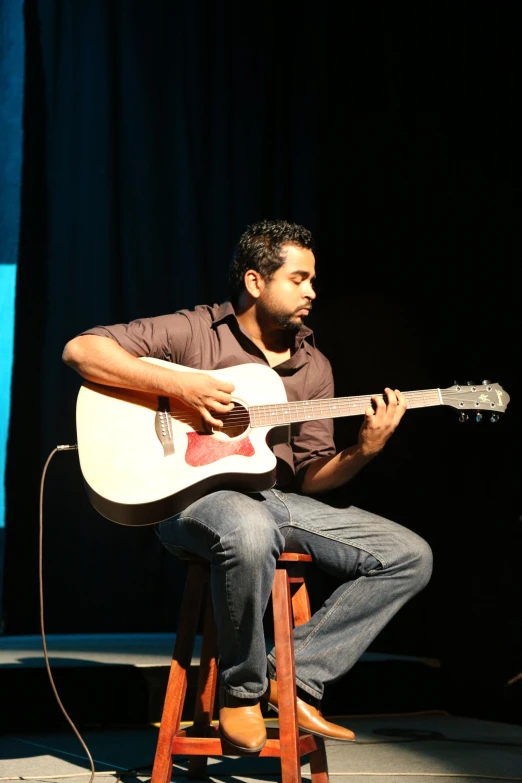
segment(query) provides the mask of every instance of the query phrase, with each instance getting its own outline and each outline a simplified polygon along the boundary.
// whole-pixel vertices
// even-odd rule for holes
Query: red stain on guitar
[[[249,437],[245,437],[238,440],[230,440],[226,441],[215,439],[208,435],[201,435],[196,432],[187,432],[188,446],[185,456],[185,460],[189,465],[194,467],[201,466],[215,462],[227,456],[236,454],[248,457],[254,455],[255,451]]]

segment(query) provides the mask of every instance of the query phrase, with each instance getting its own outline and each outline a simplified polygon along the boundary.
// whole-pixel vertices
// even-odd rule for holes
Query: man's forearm
[[[62,357],[63,361],[85,379],[96,383],[154,393],[175,396],[178,386],[177,377],[178,373],[151,363],[140,361],[126,351],[111,338],[93,335],[85,335],[72,339],[65,347]]]
[[[360,446],[357,444],[347,448],[331,457],[318,458],[307,467],[301,489],[304,494],[311,495],[334,489],[349,481],[366,465],[373,459],[376,454],[363,454]]]

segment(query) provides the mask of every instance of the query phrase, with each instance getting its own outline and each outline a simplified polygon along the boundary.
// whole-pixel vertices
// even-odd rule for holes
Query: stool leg
[[[313,751],[309,754],[309,758],[311,773],[312,783],[329,783],[329,778],[327,760],[324,738],[316,736],[315,739],[317,749]]]
[[[186,583],[176,639],[167,687],[151,779],[151,783],[169,783],[172,773],[172,740],[179,730],[187,687],[187,671],[190,667],[201,606],[203,590],[208,580],[208,569],[191,562],[188,566]]]
[[[309,754],[312,783],[329,783],[327,759],[324,738],[316,736],[315,740],[317,748]],[[311,611],[308,593],[304,579],[292,585],[294,591],[292,597],[292,607],[295,627],[308,621],[311,617]]]
[[[274,638],[276,654],[276,666],[278,689],[278,708],[280,752],[282,783],[301,783],[301,771],[299,737],[296,708],[296,690],[293,645],[293,627],[290,588],[286,568],[276,569],[272,593],[274,622]]]
[[[214,704],[218,675],[216,656],[217,650],[217,633],[214,618],[213,606],[210,591],[210,585],[208,585],[203,635],[194,718],[194,728],[197,736],[205,736],[212,721],[214,710]],[[192,756],[189,761],[188,768],[188,779],[202,779],[207,777],[207,756]]]
[[[310,620],[311,616],[311,611],[308,592],[303,578],[291,586],[295,589],[292,596],[292,606],[294,625],[296,627]]]

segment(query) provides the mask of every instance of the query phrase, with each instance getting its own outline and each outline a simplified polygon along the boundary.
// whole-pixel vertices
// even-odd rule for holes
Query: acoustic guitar
[[[139,360],[182,372],[203,372],[234,384],[234,409],[227,414],[218,414],[224,423],[222,431],[210,431],[197,412],[176,400],[147,393],[84,382],[78,394],[76,411],[77,439],[80,467],[90,502],[99,513],[111,521],[126,525],[149,525],[170,518],[204,495],[222,489],[252,492],[269,489],[275,484],[276,458],[266,439],[274,428],[304,421],[361,415],[371,403],[371,395],[288,402],[283,382],[277,372],[266,365],[251,363],[213,371],[200,371],[157,359],[144,357]],[[405,392],[408,408],[451,406],[463,412],[473,410],[478,418],[488,410],[494,420],[505,411],[510,397],[497,383],[485,382],[480,385],[455,385],[448,388]]]

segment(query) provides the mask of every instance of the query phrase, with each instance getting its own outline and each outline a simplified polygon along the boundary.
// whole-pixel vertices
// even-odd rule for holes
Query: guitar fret
[[[264,405],[254,405],[249,408],[251,426],[256,427],[281,425],[322,419],[343,417],[364,414],[365,410],[372,405],[372,395],[341,398],[324,398],[313,400],[290,401],[285,403],[276,403]],[[405,393],[408,408],[428,407],[441,404],[439,389],[434,389]]]

